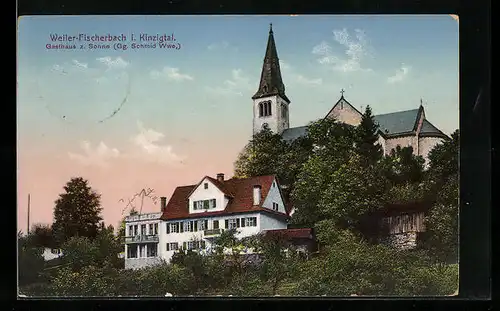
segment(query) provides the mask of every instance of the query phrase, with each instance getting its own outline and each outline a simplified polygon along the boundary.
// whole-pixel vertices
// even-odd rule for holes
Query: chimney
[[[224,182],[224,173],[218,173],[216,176],[217,181],[222,182]]]
[[[260,205],[261,197],[261,186],[259,185],[254,185],[253,188],[253,206]]]
[[[164,212],[166,208],[166,197],[160,197],[161,207],[161,212]]]

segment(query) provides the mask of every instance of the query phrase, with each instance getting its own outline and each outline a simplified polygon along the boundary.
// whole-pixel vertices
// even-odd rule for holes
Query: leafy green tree
[[[93,265],[97,266],[100,255],[99,249],[97,245],[87,237],[72,237],[66,242],[61,246],[61,248],[63,255],[62,260],[64,265],[69,266],[74,271],[79,271],[86,267]]]
[[[397,146],[396,148],[391,150],[390,154],[385,157],[381,165],[381,169],[386,178],[394,185],[403,185],[409,183],[417,183],[422,181],[424,177],[424,159],[420,156],[414,156],[413,149],[411,146],[403,147]]]
[[[30,236],[32,237],[31,241],[33,245],[39,247],[56,248],[56,244],[54,239],[52,230],[51,225],[45,224],[34,224],[31,229],[30,232]]]
[[[283,234],[275,233],[277,234],[263,234],[258,237],[258,245],[255,249],[260,253],[262,260],[259,267],[261,276],[266,281],[272,296],[276,295],[280,285],[282,285],[284,281],[293,279],[297,271],[297,266],[299,261],[299,257],[296,249],[291,245]]]
[[[40,274],[44,267],[44,260],[42,256],[43,252],[43,248],[41,247],[34,246],[29,237],[18,234],[18,253],[17,251],[18,259],[18,275],[19,285],[25,285],[35,283],[40,280]]]
[[[322,211],[318,207],[324,192],[334,180],[334,174],[342,165],[346,163],[354,156],[353,143],[355,135],[354,127],[330,119],[326,119],[311,124],[308,129],[308,137],[314,145],[314,150],[312,154],[303,165],[298,175],[291,194],[291,199],[294,204],[295,212],[292,219],[293,222],[308,225],[312,225],[323,218]]]
[[[88,181],[80,177],[70,179],[70,181],[64,186],[65,193],[59,195],[59,198],[55,201],[54,216],[55,220],[52,227],[57,241],[61,244],[75,236],[94,238],[97,236],[100,224],[102,220],[101,213],[102,209],[100,201],[100,194],[98,194],[88,185]]]
[[[435,146],[429,153],[428,159],[429,157],[428,179],[427,181],[432,187],[431,191],[435,193],[439,192],[441,187],[447,182],[450,177],[459,173],[459,161],[460,143],[459,130],[457,130],[451,135],[451,139],[445,141]]]
[[[369,212],[375,211],[384,205],[384,196],[387,186],[384,180],[380,175],[378,171],[372,167],[364,167],[361,163],[364,161],[357,155],[353,155],[350,160],[340,166],[336,171],[332,172],[330,180],[323,192],[321,193],[317,208],[318,208],[322,221],[331,221],[337,225],[346,228],[353,228],[358,225],[361,216]]]
[[[370,106],[367,106],[361,120],[360,124],[356,128],[356,150],[357,154],[361,156],[361,164],[365,167],[373,165],[379,161],[382,157],[383,153],[381,145],[377,143],[378,139],[378,133],[379,127],[374,118]]]
[[[430,295],[450,295],[456,290],[458,283],[456,268],[433,264],[425,253],[412,250],[398,250],[379,244],[366,243],[360,236],[350,231],[337,228],[327,232],[322,232],[320,237],[325,244],[320,255],[304,263],[300,269],[301,278],[295,294],[310,295],[347,296],[354,295],[403,295],[407,296]]]
[[[68,267],[64,267],[60,269],[55,277],[52,281],[52,290],[55,296],[115,296],[117,291],[115,281],[118,272],[108,266],[104,267],[86,266],[77,272]]]
[[[239,155],[235,163],[235,176],[240,178],[272,174],[277,174],[276,168],[279,166],[280,155],[284,153],[286,145],[281,136],[272,132],[267,125],[260,132],[256,133],[250,141]]]

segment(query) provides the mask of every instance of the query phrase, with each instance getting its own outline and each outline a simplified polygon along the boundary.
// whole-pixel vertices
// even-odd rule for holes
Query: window
[[[137,258],[138,256],[137,252],[137,248],[134,244],[133,246],[128,246],[127,249],[127,258]]]
[[[158,223],[155,223],[154,226],[154,235],[158,235]]]
[[[172,223],[167,225],[167,233],[178,233],[179,231],[178,223]]]
[[[146,225],[144,224],[142,225],[141,226],[141,235],[146,235]]]
[[[210,208],[216,208],[216,199],[211,199],[209,204]]]
[[[273,210],[278,211],[279,210],[279,206],[278,203],[274,202],[273,203]]]
[[[146,257],[146,246],[145,244],[141,244],[140,246],[139,244],[139,256],[137,256],[143,258]]]
[[[208,183],[204,183],[204,189],[208,189]]]
[[[176,242],[171,242],[173,243],[168,243],[166,244],[167,248],[167,251],[174,251],[178,250],[178,243]]]
[[[134,236],[134,232],[132,224],[131,226],[129,226],[128,236]]]
[[[198,223],[198,229],[199,231],[208,229],[205,227],[205,222],[204,220],[200,220],[196,223]]]
[[[188,221],[186,222],[184,222],[184,232],[192,232],[193,226],[192,227],[192,222]]]
[[[153,235],[153,224],[149,224],[149,229],[148,233],[149,235]]]
[[[228,229],[235,229],[239,227],[239,219],[229,219],[228,224]]]
[[[195,241],[188,241],[187,244],[187,250],[191,250],[196,248],[195,245],[196,245]]]
[[[157,257],[157,244],[147,244],[147,257]]]
[[[213,220],[213,229],[219,229],[219,221],[217,220]]]
[[[203,208],[205,209],[209,209],[209,200],[204,200],[203,203]]]
[[[257,225],[257,218],[255,217],[248,217],[247,219],[246,217],[244,222],[246,227],[256,227]]]
[[[134,225],[134,235],[138,235],[138,225]]]
[[[271,101],[267,101],[259,104],[259,117],[263,117],[270,116],[272,115],[271,106]]]

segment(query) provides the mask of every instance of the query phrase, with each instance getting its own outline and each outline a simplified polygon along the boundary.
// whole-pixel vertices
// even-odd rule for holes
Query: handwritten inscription
[[[170,49],[179,50],[183,46],[178,41],[174,33],[160,33],[152,34],[148,33],[116,34],[87,34],[83,33],[73,34],[66,34],[50,33],[48,42],[45,49],[52,50],[106,50],[111,49],[115,50],[142,49]]]

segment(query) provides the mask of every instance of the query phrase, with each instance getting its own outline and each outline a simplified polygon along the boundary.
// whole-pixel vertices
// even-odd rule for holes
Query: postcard
[[[450,296],[458,294],[458,218],[459,82],[458,17],[447,15],[419,16],[374,15],[146,16],[24,16],[18,19],[17,91],[18,169],[18,292],[20,297],[222,297]]]

